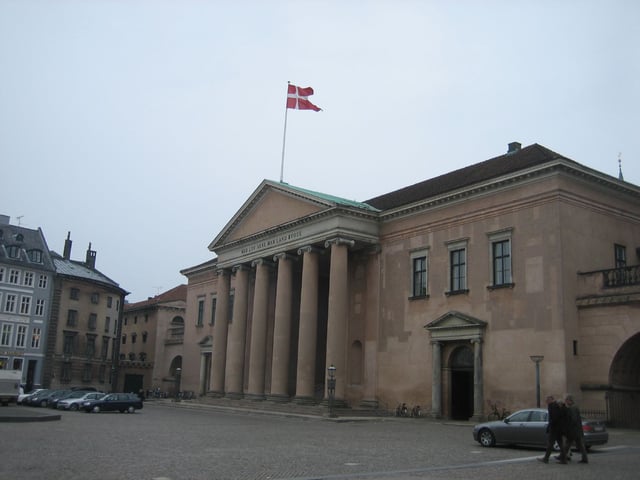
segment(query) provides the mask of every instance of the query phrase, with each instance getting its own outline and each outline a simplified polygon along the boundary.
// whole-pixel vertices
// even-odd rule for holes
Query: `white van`
[[[12,402],[16,403],[21,390],[22,372],[19,370],[0,370],[0,403],[5,406]]]

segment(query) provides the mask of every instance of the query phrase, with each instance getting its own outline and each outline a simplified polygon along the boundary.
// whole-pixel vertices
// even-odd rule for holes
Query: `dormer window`
[[[32,249],[27,252],[29,257],[30,261],[34,263],[42,263],[42,257],[43,259],[42,251],[38,249]]]
[[[7,253],[9,258],[15,258],[15,259],[19,258],[20,254],[20,247],[16,245],[11,245],[7,247]]]

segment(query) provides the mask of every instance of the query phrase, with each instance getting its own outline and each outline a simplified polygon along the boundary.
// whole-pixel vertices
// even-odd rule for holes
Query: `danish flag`
[[[321,111],[321,109],[309,101],[308,97],[314,94],[313,88],[309,87],[303,88],[290,84],[288,85],[287,104],[287,108],[290,109],[306,110]]]

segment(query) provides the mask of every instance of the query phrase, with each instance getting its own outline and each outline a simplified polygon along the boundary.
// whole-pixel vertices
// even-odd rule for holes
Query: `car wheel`
[[[135,412],[135,408],[133,406],[129,406],[127,411],[129,412],[127,413],[133,413]]]
[[[76,404],[72,403],[69,408],[72,411],[77,411],[79,408],[80,407]]]
[[[93,407],[92,411],[95,413],[99,413],[100,411],[100,407],[97,405]]]
[[[493,433],[488,429],[484,428],[486,429],[482,429],[479,433],[479,440],[480,444],[484,447],[493,447],[495,444],[495,437]]]

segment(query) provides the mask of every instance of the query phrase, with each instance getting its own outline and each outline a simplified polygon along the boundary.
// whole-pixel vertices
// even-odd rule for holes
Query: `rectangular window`
[[[43,299],[37,299],[36,301],[35,314],[37,316],[44,316],[45,308],[45,300]]]
[[[61,381],[67,383],[71,381],[71,363],[69,362],[63,362],[61,368]]]
[[[427,258],[426,253],[422,252],[423,253],[416,253],[412,255],[412,297],[423,297],[427,295]]]
[[[4,267],[0,267],[0,282],[4,282],[5,273],[5,269]]]
[[[108,356],[109,342],[110,339],[107,337],[103,337],[102,341],[102,345],[101,356],[102,360],[106,360]]]
[[[215,325],[215,321],[217,302],[217,298],[213,296],[211,306],[212,307],[210,320],[210,324],[211,326]]]
[[[92,331],[96,330],[97,326],[97,314],[93,313],[91,313],[90,315],[89,313],[88,325],[88,329]]]
[[[99,302],[99,293],[95,292],[91,294],[91,303],[94,304],[98,304]]]
[[[101,365],[99,366],[98,379],[99,383],[104,383],[105,381],[105,372],[106,370],[105,365]]]
[[[79,299],[79,294],[80,292],[78,288],[71,288],[70,291],[70,299],[77,300]]]
[[[65,333],[64,337],[63,346],[63,354],[68,356],[73,355],[74,349],[74,341],[75,335],[74,335],[70,333]]]
[[[96,336],[94,335],[87,335],[86,352],[86,354],[87,358],[91,359],[95,356],[96,344]]]
[[[111,317],[107,316],[105,320],[105,324],[104,331],[106,333],[108,333],[110,329]]]
[[[493,286],[512,285],[511,263],[511,243],[510,239],[501,240],[492,242],[492,267]]]
[[[451,275],[450,282],[450,287],[451,291],[461,291],[466,289],[466,249],[457,249],[450,252]]]
[[[107,298],[107,308],[112,308],[113,297],[109,296]]]
[[[31,343],[31,348],[35,349],[39,349],[40,348],[41,340],[41,328],[37,327],[32,328]]]
[[[27,329],[28,329],[27,325],[19,325],[17,326],[16,335],[16,345],[14,345],[18,348],[25,348],[26,346],[26,341]]]
[[[11,268],[9,275],[9,283],[14,284],[19,284],[20,273],[18,270],[12,269]]]
[[[43,289],[47,287],[48,282],[48,278],[47,275],[41,274],[39,276],[38,287]]]
[[[17,295],[13,294],[6,294],[5,304],[4,309],[5,312],[11,313],[15,313],[17,300]]]
[[[627,264],[626,247],[622,245],[616,244],[614,245],[615,263],[615,268],[621,268],[626,267]]]
[[[72,327],[76,327],[77,325],[78,312],[75,310],[68,310],[67,321],[67,326]]]
[[[32,287],[34,282],[34,273],[32,272],[25,272],[23,278],[23,285],[30,287]]]
[[[22,296],[21,299],[20,310],[20,314],[25,315],[29,315],[31,310],[31,297],[29,296]]]
[[[11,345],[13,329],[13,324],[4,323],[2,327],[0,335],[0,346],[9,346]]]
[[[203,326],[204,310],[204,299],[202,298],[198,300],[198,308],[197,321],[196,326],[200,327]]]

